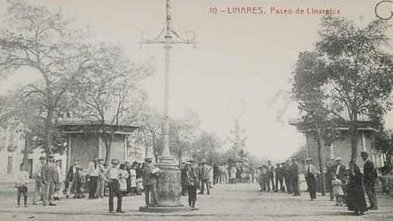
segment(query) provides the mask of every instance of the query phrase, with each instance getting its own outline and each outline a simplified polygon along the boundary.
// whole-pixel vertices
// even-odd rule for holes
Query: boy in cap
[[[79,164],[75,164],[74,167],[76,171],[74,177],[73,182],[75,186],[75,193],[74,198],[85,198],[84,194],[82,192],[82,187],[85,183],[86,181],[85,176],[82,172],[82,168]]]
[[[28,190],[29,176],[25,165],[23,163],[21,166],[20,172],[19,172],[17,181],[15,185],[17,189],[17,203],[19,207],[20,205],[20,200],[22,194],[24,198],[24,206],[27,207],[27,194]]]
[[[114,213],[113,208],[113,199],[116,195],[117,199],[117,207],[116,212],[119,213],[124,213],[124,211],[122,211],[122,194],[120,190],[120,184],[119,180],[121,171],[118,167],[119,163],[119,161],[115,159],[111,160],[112,165],[107,171],[106,175],[108,183],[109,191],[109,211],[110,213]]]

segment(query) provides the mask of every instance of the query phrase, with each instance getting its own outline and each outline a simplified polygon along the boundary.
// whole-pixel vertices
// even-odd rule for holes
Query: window
[[[11,174],[12,172],[12,159],[13,161],[12,156],[9,156],[8,159],[7,170],[7,174]]]

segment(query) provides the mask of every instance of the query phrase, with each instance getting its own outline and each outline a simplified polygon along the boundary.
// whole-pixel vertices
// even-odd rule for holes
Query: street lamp
[[[163,45],[165,52],[165,67],[164,112],[164,144],[161,156],[159,156],[157,165],[160,169],[157,188],[158,196],[158,201],[157,210],[169,210],[183,207],[180,202],[181,190],[181,179],[180,170],[174,158],[170,153],[169,140],[169,118],[168,114],[169,110],[169,77],[170,73],[171,51],[174,45],[183,44],[190,44],[194,45],[196,44],[194,36],[190,38],[183,38],[175,31],[172,24],[171,7],[171,0],[166,0],[166,20],[164,28],[156,38],[152,39],[144,39],[142,43],[147,44],[154,44]]]

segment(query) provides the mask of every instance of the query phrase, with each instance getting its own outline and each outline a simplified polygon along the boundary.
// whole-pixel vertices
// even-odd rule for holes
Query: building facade
[[[67,169],[73,162],[78,161],[83,168],[87,168],[89,162],[96,156],[105,159],[106,155],[106,147],[102,133],[102,125],[97,121],[86,121],[66,120],[59,122],[58,128],[60,129],[61,133],[67,136],[68,142],[66,164]],[[123,125],[117,125],[105,124],[107,131],[114,131],[110,150],[109,154],[111,159],[117,159],[121,161],[126,161],[136,154],[128,150],[130,148],[127,141],[128,136],[138,127]]]
[[[371,160],[375,163],[376,167],[383,167],[384,158],[383,154],[375,149],[374,144],[375,138],[378,132],[378,130],[372,127],[371,122],[364,120],[358,122],[357,147],[358,155],[356,161],[360,168],[363,168],[363,161],[360,154],[362,151],[366,151],[370,154]],[[323,161],[325,165],[332,159],[336,159],[337,157],[341,157],[343,164],[348,166],[351,159],[351,140],[349,131],[348,127],[342,126],[337,126],[336,129],[340,135],[330,144],[326,144],[322,141],[322,147],[321,152]],[[304,134],[305,140],[305,154],[304,158],[312,158],[315,166],[319,167],[318,162],[318,146],[316,141],[309,131],[305,130],[304,124],[299,120],[293,120],[289,122],[289,124],[297,127],[298,131]]]

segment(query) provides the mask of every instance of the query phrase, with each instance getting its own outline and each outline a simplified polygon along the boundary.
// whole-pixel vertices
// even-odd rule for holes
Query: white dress
[[[121,170],[120,173],[119,184],[120,182],[120,191],[126,191],[127,189],[127,184],[128,172],[125,170]]]
[[[136,182],[136,172],[133,168],[132,170],[131,168],[130,173],[131,186],[132,188],[136,187],[137,183]]]

